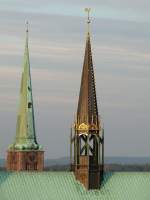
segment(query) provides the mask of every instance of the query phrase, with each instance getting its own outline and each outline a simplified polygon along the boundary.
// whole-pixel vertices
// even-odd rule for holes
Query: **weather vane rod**
[[[29,25],[28,21],[26,21],[26,32],[28,32],[28,29]]]
[[[85,8],[85,12],[87,12],[87,20],[88,30],[88,34],[90,30],[88,29],[90,28],[89,25],[91,22],[90,18],[90,14],[91,8]]]

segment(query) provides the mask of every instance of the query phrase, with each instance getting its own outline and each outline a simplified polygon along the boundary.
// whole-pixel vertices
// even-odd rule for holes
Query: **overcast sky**
[[[96,77],[96,83],[99,112],[103,119],[105,127],[105,156],[150,156],[150,45],[150,0],[88,0],[84,1],[78,0],[29,0],[0,0],[0,109],[0,149],[1,157],[5,156],[8,145],[12,143],[14,139],[16,130],[16,117],[18,109],[19,99],[19,92],[25,41],[25,21],[29,20],[29,39],[30,57],[34,102],[37,140],[44,147],[46,158],[56,158],[64,156],[69,156],[69,142],[70,126],[73,121],[77,106],[85,43],[85,36],[86,28],[84,7],[91,7],[92,25],[91,24],[92,36],[92,46],[94,66]]]

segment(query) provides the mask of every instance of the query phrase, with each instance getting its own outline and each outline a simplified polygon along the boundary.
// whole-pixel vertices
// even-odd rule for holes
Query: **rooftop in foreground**
[[[100,190],[96,190],[86,191],[80,183],[76,181],[72,172],[6,172],[0,171],[0,200],[58,200],[82,200],[80,199],[87,200],[98,200],[96,199],[105,200],[150,200],[150,173],[146,172],[145,173],[135,172],[127,172],[105,173],[105,176],[103,184]]]

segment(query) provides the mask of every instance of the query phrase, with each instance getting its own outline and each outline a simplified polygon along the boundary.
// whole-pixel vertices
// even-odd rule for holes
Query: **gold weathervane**
[[[91,22],[90,18],[90,14],[91,8],[85,8],[85,12],[87,12],[87,18],[88,30],[88,34],[90,32],[89,29],[89,25]]]

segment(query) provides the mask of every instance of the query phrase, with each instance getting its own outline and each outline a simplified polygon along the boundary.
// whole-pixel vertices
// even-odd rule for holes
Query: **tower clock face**
[[[17,158],[15,153],[12,153],[12,159],[13,163],[17,163]]]
[[[36,161],[36,157],[35,153],[30,153],[28,156],[28,162],[31,163],[32,163]]]

